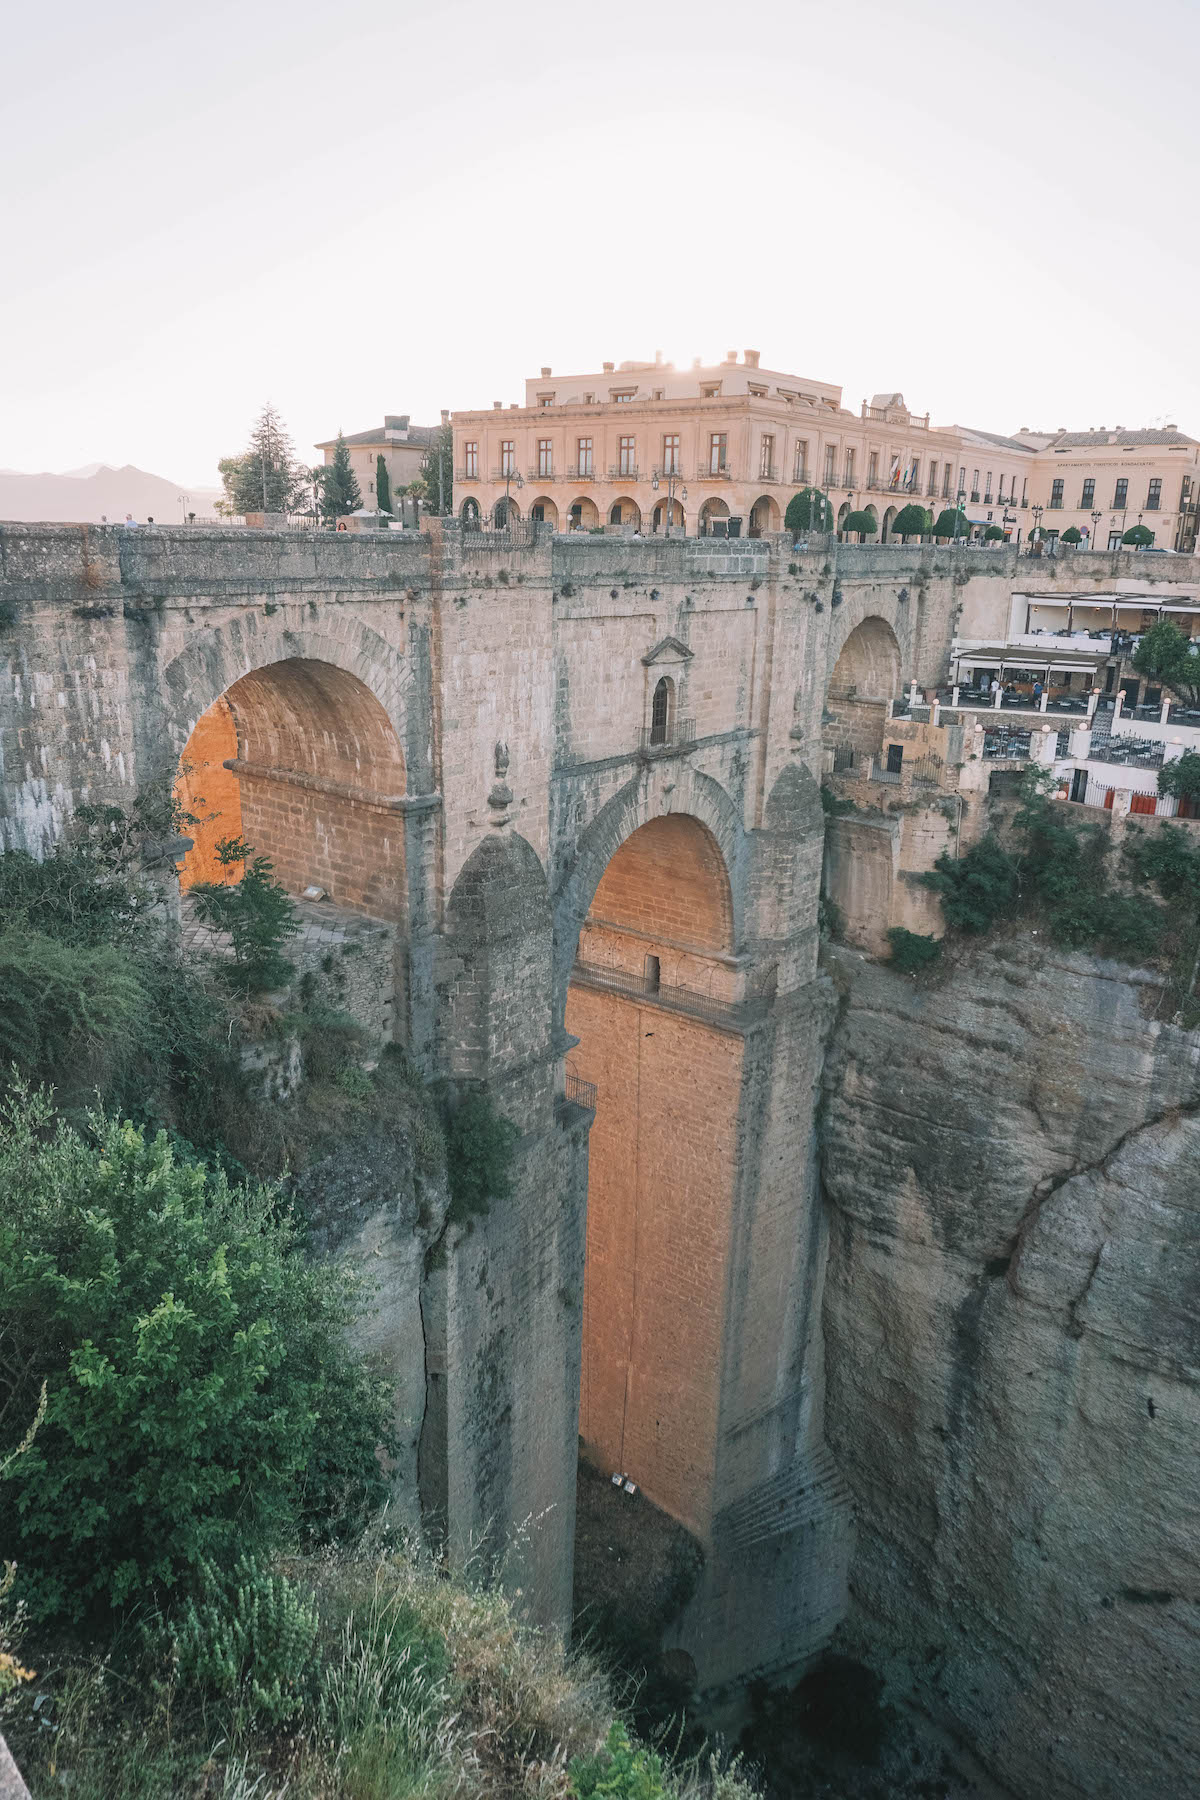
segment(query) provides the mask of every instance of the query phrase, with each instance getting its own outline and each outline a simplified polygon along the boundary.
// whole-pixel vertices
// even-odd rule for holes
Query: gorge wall
[[[967,1740],[1015,1792],[1032,1800],[1153,1800],[1193,1792],[1200,1754],[1196,1675],[1200,1662],[1200,1299],[1196,1255],[1200,1214],[1200,1036],[1156,1021],[1154,980],[1114,964],[1052,950],[1030,937],[973,951],[920,985],[842,948],[826,957],[842,1002],[826,1065],[823,1168],[831,1231],[825,1302],[828,1437],[858,1505],[858,1547],[852,1571],[850,1641]]]

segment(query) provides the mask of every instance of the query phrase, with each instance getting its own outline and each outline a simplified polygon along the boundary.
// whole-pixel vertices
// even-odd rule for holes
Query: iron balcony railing
[[[1165,747],[1161,741],[1147,740],[1109,736],[1104,742],[1102,747],[1093,746],[1093,753],[1097,760],[1102,760],[1106,763],[1141,768],[1162,768]]]
[[[942,759],[931,753],[908,764],[913,783],[926,786],[936,787],[941,785],[943,770]]]
[[[572,1071],[568,1069],[565,1076],[564,1098],[567,1102],[580,1106],[594,1113],[596,1109],[597,1097],[597,1089],[594,1083],[584,1080]]]
[[[843,772],[855,766],[856,756],[854,748],[850,745],[841,744],[835,746],[833,754],[833,772]]]
[[[985,731],[983,757],[987,760],[1027,759],[1030,754],[1031,732],[1027,730],[998,728]]]
[[[745,1024],[766,1014],[771,1000],[765,996],[752,996],[740,1001],[730,1001],[680,986],[664,983],[644,974],[578,960],[573,965],[572,978],[598,988],[638,998],[715,1023]]]
[[[902,780],[901,769],[889,769],[873,757],[869,775],[870,781],[891,785],[900,785]]]
[[[674,479],[683,480],[683,470],[679,464],[664,466],[652,466],[651,475],[653,479],[665,480]]]
[[[459,482],[476,481],[480,479],[478,468],[476,467],[471,469],[465,468],[460,468],[455,471],[455,480]]]
[[[794,470],[792,478],[793,483],[797,486],[807,486],[812,484],[811,472],[805,468],[800,470]]]
[[[777,483],[780,479],[779,469],[773,465],[760,465],[758,478],[760,482],[771,483]]]
[[[591,481],[595,479],[594,467],[590,462],[583,465],[568,465],[566,472],[566,479],[574,482],[583,481]]]
[[[507,481],[515,483],[518,475],[518,470],[515,463],[509,468],[501,467],[492,469],[491,478],[492,482],[503,482]]]
[[[727,461],[716,465],[710,460],[708,464],[699,466],[695,479],[700,481],[715,480],[727,480],[732,479],[733,472],[732,467]]]
[[[609,466],[608,473],[609,480],[618,480],[628,482],[635,482],[641,479],[640,473],[636,464],[624,466],[619,464]]]
[[[658,732],[654,726],[641,728],[639,750],[642,757],[654,757],[683,752],[695,746],[695,718],[676,719],[669,733]]]
[[[544,469],[535,468],[529,468],[526,479],[529,484],[538,484],[551,483],[558,479],[556,474],[552,467]]]

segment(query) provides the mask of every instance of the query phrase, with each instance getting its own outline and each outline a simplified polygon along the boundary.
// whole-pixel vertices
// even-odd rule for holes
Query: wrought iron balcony
[[[481,478],[477,467],[472,469],[462,468],[456,470],[454,478],[457,482],[479,481]]]
[[[565,479],[571,482],[592,481],[596,478],[593,465],[589,463],[584,465],[567,465]]]
[[[491,481],[496,482],[502,482],[508,481],[515,485],[519,472],[515,464],[510,468],[501,467],[493,469],[491,473]]]
[[[651,478],[663,481],[674,479],[678,481],[683,481],[683,471],[681,466],[675,465],[670,467],[654,466],[651,471]]]
[[[688,752],[695,744],[695,718],[677,719],[668,733],[661,733],[653,726],[642,728],[639,741],[639,753],[643,760]]]
[[[637,482],[641,477],[637,464],[624,466],[619,464],[615,466],[610,465],[608,471],[608,477],[610,481]]]
[[[764,466],[760,465],[758,480],[770,484],[779,482],[780,476],[778,468],[773,465]]]
[[[596,1109],[597,1097],[596,1084],[583,1079],[568,1068],[565,1075],[563,1099],[568,1103],[579,1106],[594,1113]]]
[[[541,470],[534,468],[529,469],[526,476],[526,482],[538,485],[555,482],[558,478],[552,467],[546,470]]]
[[[732,479],[733,469],[726,461],[714,466],[710,460],[709,465],[701,465],[697,470],[695,479],[699,481],[726,480]]]

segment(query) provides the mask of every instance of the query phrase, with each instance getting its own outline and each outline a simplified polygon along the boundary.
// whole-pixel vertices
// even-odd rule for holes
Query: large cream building
[[[436,436],[437,427],[411,425],[410,415],[385,415],[382,427],[343,435],[365,509],[374,510],[377,503],[376,484],[378,455],[383,455],[393,497],[417,477],[420,472],[426,453]],[[315,447],[323,452],[326,466],[332,463],[337,443],[336,438],[318,443]]]
[[[626,525],[648,532],[667,528],[705,534],[731,532],[754,536],[781,528],[788,499],[809,484],[829,495],[838,524],[853,510],[871,511],[879,538],[886,539],[898,510],[913,500],[935,511],[961,497],[976,536],[994,522],[1013,536],[1027,519],[1029,481],[1037,451],[1017,440],[956,427],[939,428],[908,409],[900,393],[878,394],[857,413],[843,406],[841,387],[761,367],[758,351],[748,350],[714,365],[678,369],[665,361],[609,363],[594,373],[555,377],[548,367],[526,384],[525,404],[454,414],[456,511],[465,519],[533,518],[570,530]]]
[[[506,516],[544,521],[564,531],[614,527],[757,536],[781,528],[788,500],[801,487],[816,486],[829,496],[838,529],[851,511],[868,511],[875,519],[874,539],[887,541],[899,509],[914,500],[935,513],[960,503],[976,540],[993,525],[1014,543],[1026,540],[1036,520],[1050,537],[1075,524],[1085,541],[1106,549],[1140,519],[1156,532],[1156,548],[1195,549],[1200,445],[1176,430],[1002,434],[961,425],[938,427],[908,408],[899,392],[877,394],[856,413],[843,406],[841,387],[761,367],[758,351],[730,352],[720,364],[680,369],[666,361],[607,363],[597,372],[555,377],[550,367],[526,383],[524,403],[454,414],[455,508],[462,519],[497,524]]]
[[[1056,538],[1073,525],[1094,548],[1116,547],[1126,531],[1140,523],[1155,533],[1155,549],[1196,551],[1197,487],[1200,474],[1200,444],[1171,425],[1154,429],[1104,428],[1048,434],[1022,431],[1016,435],[1036,450],[1036,472],[1031,487],[1031,503],[1043,509],[1039,515],[1041,531]]]

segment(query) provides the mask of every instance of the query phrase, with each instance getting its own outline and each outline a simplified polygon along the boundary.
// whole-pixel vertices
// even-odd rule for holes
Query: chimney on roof
[[[549,366],[543,366],[540,370],[540,375],[543,380],[551,377],[552,371]]]
[[[692,367],[695,371],[702,367],[702,361],[701,357],[697,356],[693,358]]]
[[[385,415],[384,422],[385,429],[398,430],[402,431],[407,430],[410,422],[410,415]]]
[[[607,361],[602,364],[602,372],[609,374],[614,372],[615,364],[611,361]]]
[[[1122,424],[1118,424],[1113,428],[1117,431],[1121,431],[1125,429]]]
[[[737,362],[737,350],[727,350],[724,361],[726,365],[735,365]]]
[[[743,352],[745,365],[751,368],[758,369],[760,358],[760,352],[756,350],[747,349]]]
[[[502,400],[493,400],[493,406],[494,410],[502,410],[503,406]]]
[[[1178,430],[1177,424],[1173,423],[1168,423],[1164,428],[1169,431],[1174,431]]]
[[[449,409],[441,409],[441,422],[444,427],[449,423],[450,417]]]
[[[663,361],[663,354],[660,348],[655,350],[655,365],[660,366]]]

